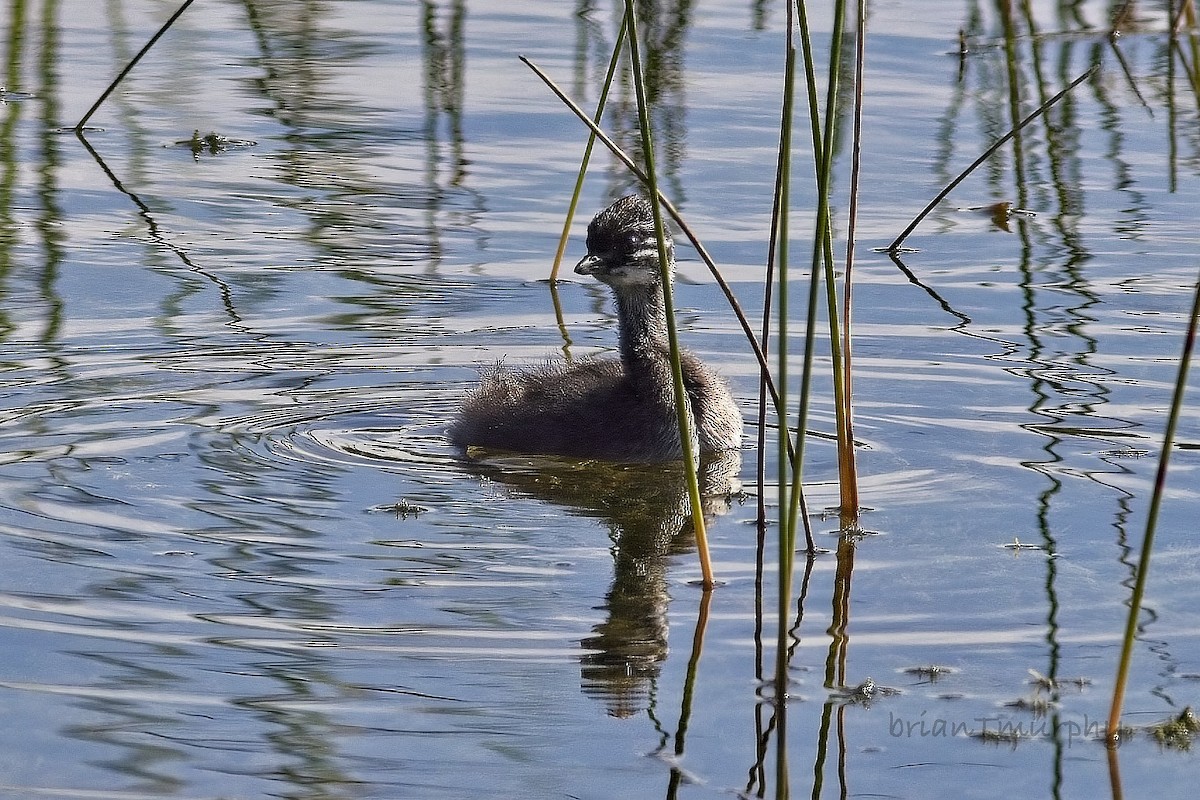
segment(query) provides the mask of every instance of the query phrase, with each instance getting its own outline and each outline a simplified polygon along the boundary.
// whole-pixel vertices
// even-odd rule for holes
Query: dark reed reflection
[[[594,628],[594,635],[582,639],[582,685],[584,693],[603,701],[612,716],[627,717],[643,710],[668,651],[669,568],[673,557],[693,552],[694,544],[684,472],[681,464],[629,465],[574,461],[546,457],[494,456],[466,462],[469,470],[523,495],[551,502],[576,514],[601,519],[608,529],[613,553],[613,581],[601,607],[608,617]],[[701,461],[699,476],[706,521],[727,514],[740,490],[740,453],[728,452]]]
[[[54,133],[60,124],[59,89],[60,28],[55,22],[54,3],[44,5],[40,18],[19,2],[10,11],[11,24],[4,34],[3,82],[0,86],[0,163],[4,172],[0,180],[0,299],[15,291],[24,295],[23,322],[35,320],[39,330],[30,337],[47,344],[55,342],[63,324],[64,303],[57,285],[66,236],[58,172],[62,162],[62,138]],[[26,113],[36,114],[37,124],[45,131],[34,146],[22,146],[16,134]],[[37,245],[33,253],[21,247],[23,237],[18,235],[25,223],[35,232]],[[12,333],[18,323],[10,318],[10,309],[0,310],[0,338]],[[19,172],[24,164],[38,176],[33,186],[21,186]],[[23,286],[13,286],[12,281],[31,283],[27,295]]]
[[[677,203],[687,200],[681,174],[687,155],[686,47],[688,34],[694,23],[694,4],[688,0],[653,0],[636,4],[638,28],[643,40],[646,90],[654,133],[657,168],[660,174],[660,190]],[[576,102],[592,101],[602,83],[623,12],[622,4],[611,4],[607,21],[598,19],[601,13],[596,3],[585,0],[577,6],[577,34],[574,91]],[[606,109],[602,125],[616,143],[638,163],[644,163],[638,123],[636,101],[628,60],[624,60]],[[639,190],[638,181],[616,159],[605,159],[608,196],[614,198]]]
[[[1096,248],[1108,249],[1088,228],[1096,210],[1088,206],[1083,183],[1100,181],[1119,202],[1116,226],[1124,238],[1140,239],[1154,206],[1147,188],[1157,188],[1151,171],[1134,162],[1144,154],[1131,139],[1129,117],[1167,108],[1170,185],[1177,181],[1178,153],[1196,149],[1172,124],[1180,97],[1190,90],[1174,78],[1177,61],[1175,48],[1155,49],[1153,73],[1166,79],[1151,96],[1125,53],[1132,45],[1119,35],[1151,31],[1136,3],[1119,4],[1101,24],[1085,19],[1078,4],[1060,6],[1055,28],[1043,29],[1030,6],[997,2],[985,13],[986,4],[974,4],[964,27],[965,40],[973,43],[970,54],[964,50],[958,91],[944,118],[945,154],[961,139],[962,111],[975,111],[988,137],[1012,127],[1029,108],[1030,98],[1046,98],[1068,83],[1083,63],[1105,63],[1107,68],[1051,109],[1038,123],[1017,134],[1005,158],[994,159],[982,172],[993,199],[1009,198],[1018,209],[1037,209],[1037,214],[1013,216],[1011,229],[1019,241],[1016,284],[1019,295],[1020,334],[992,357],[1029,386],[1028,421],[1019,427],[1041,439],[1041,458],[1022,459],[1021,466],[1044,480],[1033,504],[1037,541],[1029,546],[1044,560],[1044,662],[1036,672],[1045,697],[1017,698],[1010,705],[1047,716],[1055,766],[1048,794],[1060,797],[1073,721],[1061,713],[1064,657],[1074,621],[1063,613],[1069,597],[1060,565],[1064,540],[1061,518],[1070,517],[1069,482],[1081,477],[1097,486],[1098,503],[1110,504],[1118,575],[1127,582],[1133,577],[1126,540],[1132,496],[1122,484],[1132,472],[1122,461],[1137,456],[1156,434],[1128,415],[1130,405],[1117,388],[1128,382],[1110,357],[1115,343],[1110,294],[1112,275],[1095,271]],[[1096,115],[1106,169],[1097,174],[1093,143],[1081,134],[1090,113]],[[1143,643],[1157,651],[1169,650],[1167,643],[1143,634]],[[965,322],[960,331],[965,333],[969,316],[942,305]]]
[[[14,262],[14,251],[17,241],[14,234],[16,218],[13,207],[14,196],[18,190],[19,167],[20,161],[14,138],[21,112],[21,103],[9,103],[7,87],[3,92],[3,102],[0,106],[0,200],[0,296],[9,292],[9,281]],[[4,61],[5,87],[15,85],[13,79],[18,75],[22,62],[25,36],[23,15],[14,15],[7,33],[6,54]],[[14,326],[9,309],[5,305],[0,307],[0,337],[6,338]]]

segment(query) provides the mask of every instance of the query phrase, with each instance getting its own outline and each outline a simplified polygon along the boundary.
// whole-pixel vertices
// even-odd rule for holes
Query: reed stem
[[[694,531],[702,575],[702,588],[708,593],[715,585],[699,486],[692,434],[692,423],[682,372],[671,282],[672,276],[667,250],[661,204],[651,201],[657,242],[667,328],[670,361],[672,369],[677,417]],[[625,16],[642,143],[646,167],[645,172],[650,198],[657,198],[659,194],[655,165],[653,140],[633,0],[625,0]]]
[[[816,296],[820,272],[813,271],[807,307],[805,342],[805,352],[799,389],[795,451],[791,484],[797,491],[802,487],[804,452],[806,440],[808,410],[811,391],[812,358],[815,352],[815,335],[817,327]],[[811,34],[804,3],[798,0],[795,5],[795,20],[799,27],[809,111],[811,140],[813,144],[814,158],[819,162],[823,148],[815,70]],[[789,531],[799,510],[784,502],[787,495],[781,482],[780,493],[780,513]],[[787,263],[781,262],[779,268],[781,273],[780,292],[785,292]],[[785,339],[783,327],[786,323],[785,308],[781,306],[780,334],[781,348]],[[810,552],[816,548],[810,536],[809,544]],[[820,198],[817,215],[821,215]]]
[[[1169,462],[1179,418],[1183,409],[1190,364],[1200,323],[1200,278],[1196,284],[1189,322],[1185,336],[1169,413],[1149,507],[1146,526],[1127,618],[1115,683],[1107,730],[1107,739],[1110,746],[1117,743],[1120,719],[1148,572],[1158,518],[1166,483]]]
[[[853,415],[852,317],[853,278],[861,155],[864,68],[866,41],[866,0],[858,0],[857,9],[853,120],[849,198],[842,323],[843,406],[840,406],[838,439],[841,528],[845,530],[858,527],[859,498]],[[833,329],[831,336],[837,337],[839,332]]]
[[[778,714],[783,726],[788,688],[788,621],[795,554],[795,531],[786,512],[788,508],[789,466],[793,473],[802,468],[803,427],[798,430],[794,458],[783,458],[791,446],[786,407],[788,336],[788,294],[787,271],[789,239],[788,231],[792,140],[795,86],[795,56],[793,7],[789,2],[788,7],[783,98],[772,233],[775,250],[774,264],[778,282],[776,339],[777,363],[776,381],[783,394],[777,410],[778,430],[777,478],[779,515],[778,558],[779,583],[777,602],[777,631],[775,677],[775,694]],[[764,304],[764,338],[768,330],[770,307]],[[780,738],[782,742],[784,732],[781,726]]]

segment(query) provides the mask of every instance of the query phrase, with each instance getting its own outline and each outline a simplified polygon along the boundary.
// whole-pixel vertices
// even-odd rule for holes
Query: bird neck
[[[627,287],[616,293],[616,302],[619,324],[619,341],[622,360],[630,370],[651,363],[663,362],[668,345],[666,313],[662,285],[656,284]]]

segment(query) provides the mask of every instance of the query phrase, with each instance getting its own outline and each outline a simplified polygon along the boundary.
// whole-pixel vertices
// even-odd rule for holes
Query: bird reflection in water
[[[582,640],[581,672],[583,693],[603,701],[610,716],[629,717],[646,707],[650,690],[668,653],[669,566],[672,556],[689,553],[695,548],[683,464],[679,462],[628,465],[554,458],[505,455],[469,460],[469,469],[520,494],[555,503],[580,515],[602,519],[608,527],[614,556],[613,581],[601,607],[607,618],[593,627],[593,634]],[[706,522],[728,513],[740,492],[740,452],[733,450],[705,456],[699,464],[699,479]]]

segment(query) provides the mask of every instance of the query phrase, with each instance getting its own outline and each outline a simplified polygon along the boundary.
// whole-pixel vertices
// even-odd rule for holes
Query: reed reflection
[[[680,175],[686,159],[686,65],[684,61],[687,35],[694,22],[693,3],[683,0],[664,2],[655,1],[636,4],[638,29],[642,42],[647,97],[656,144],[656,166],[660,174],[660,189],[678,203],[686,198]],[[589,92],[602,85],[623,12],[622,4],[613,4],[608,26],[598,23],[593,2],[581,2],[577,7],[577,33],[574,90],[576,102],[590,100]],[[645,161],[640,139],[636,100],[627,57],[605,110],[604,126],[614,141],[639,164]],[[608,181],[610,197],[615,198],[640,189],[637,179],[614,159],[609,159]]]

